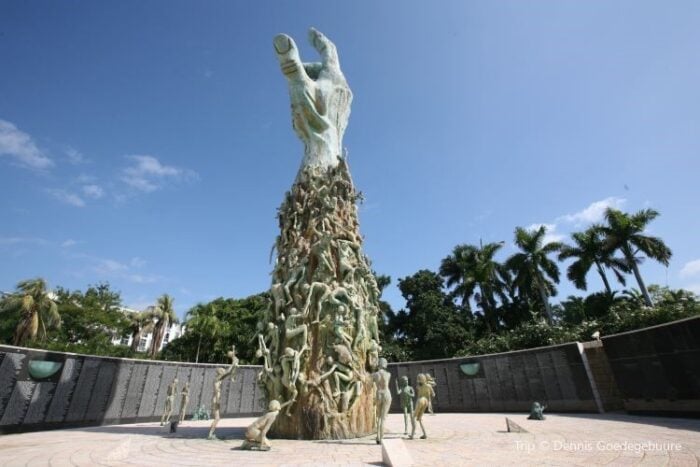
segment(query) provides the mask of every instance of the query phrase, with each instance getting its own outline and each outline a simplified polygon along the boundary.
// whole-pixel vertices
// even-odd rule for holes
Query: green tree
[[[139,344],[143,335],[154,330],[154,317],[152,313],[148,311],[143,311],[141,312],[137,312],[129,313],[128,318],[128,330],[131,340],[130,350],[134,353],[138,351]]]
[[[52,334],[50,347],[54,350],[62,350],[86,353],[97,353],[111,355],[113,350],[112,340],[125,334],[128,323],[128,318],[121,310],[121,298],[119,293],[111,290],[109,284],[103,283],[89,287],[84,293],[78,290],[72,292],[60,287],[56,289],[56,300],[62,321],[62,327]]]
[[[672,255],[672,251],[660,238],[644,235],[644,230],[651,221],[658,217],[659,213],[652,209],[645,209],[633,214],[629,214],[613,208],[607,208],[605,214],[606,224],[601,228],[604,235],[606,248],[610,251],[620,251],[624,257],[629,268],[634,274],[647,306],[654,305],[640,273],[638,265],[642,259],[640,253],[667,266]]]
[[[24,345],[28,341],[33,340],[39,335],[42,341],[46,340],[47,334],[47,329],[52,329],[60,327],[61,319],[56,302],[50,297],[45,280],[39,278],[21,281],[17,284],[16,291],[3,299],[0,312],[18,315],[19,319],[12,340],[12,344],[18,346]]]
[[[411,276],[399,280],[399,288],[406,301],[406,309],[400,311],[392,319],[396,334],[410,351],[413,358],[418,359],[424,359],[452,357],[456,351],[463,347],[466,341],[472,337],[467,328],[468,324],[466,317],[454,304],[443,290],[443,279],[437,274],[428,270],[421,270]]]
[[[442,260],[439,274],[446,278],[448,287],[454,287],[453,293],[461,298],[463,307],[469,310],[469,298],[474,296],[483,311],[486,324],[490,331],[496,331],[499,326],[499,319],[497,315],[498,303],[495,296],[500,296],[502,302],[506,301],[505,294],[508,272],[505,266],[495,260],[494,256],[503,247],[504,242],[496,242],[478,246],[463,244],[455,247],[452,254]],[[474,293],[478,286],[479,293]]]
[[[150,310],[156,321],[153,327],[151,346],[149,354],[150,358],[155,358],[158,352],[166,332],[170,328],[171,324],[178,322],[176,314],[173,305],[173,298],[167,294],[165,294],[158,298],[156,305]]]
[[[514,273],[514,284],[517,288],[519,295],[527,299],[533,297],[537,291],[542,302],[547,320],[549,324],[553,323],[552,313],[548,298],[557,294],[555,284],[559,282],[559,269],[555,262],[549,259],[548,255],[557,252],[562,245],[557,242],[544,243],[546,230],[544,225],[534,230],[529,230],[519,227],[515,228],[515,244],[522,251],[512,255],[506,262],[506,267]]]
[[[621,284],[625,286],[625,279],[623,273],[631,271],[624,259],[613,257],[612,251],[606,248],[601,226],[594,225],[582,232],[576,232],[571,235],[574,245],[562,245],[558,258],[562,261],[568,259],[576,259],[567,269],[567,277],[578,289],[587,290],[587,284],[586,277],[591,268],[595,267],[603,282],[607,294],[612,294],[612,289],[605,273],[604,268],[610,269]]]
[[[220,313],[216,303],[212,302],[205,304],[198,304],[189,310],[186,317],[186,327],[188,332],[192,332],[198,335],[198,340],[195,358],[195,363],[199,362],[200,351],[202,340],[206,337],[208,342],[212,342],[226,330],[226,323],[220,319]]]
[[[236,346],[237,355],[242,363],[253,364],[258,363],[255,353],[257,346],[255,342],[258,330],[257,325],[261,315],[265,312],[269,298],[268,293],[262,293],[241,299],[226,298],[218,298],[201,306],[206,307],[213,307],[216,311],[217,318],[223,325],[220,331],[212,337],[204,336],[201,342],[201,352],[197,358],[197,349],[200,344],[200,333],[192,330],[190,322],[186,322],[186,330],[184,334],[166,345],[161,354],[161,358],[172,361],[192,361],[198,358],[200,362],[215,363],[225,363],[229,361],[226,355],[232,345]]]

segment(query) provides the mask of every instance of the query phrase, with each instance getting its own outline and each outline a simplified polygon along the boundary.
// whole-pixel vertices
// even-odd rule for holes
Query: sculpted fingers
[[[300,81],[304,81],[304,69],[300,59],[297,47],[293,39],[285,34],[279,34],[273,39],[273,44],[277,54],[281,69],[286,78],[293,81],[295,80]]]
[[[327,70],[333,72],[340,72],[337,51],[335,46],[324,34],[312,27],[309,31],[309,40],[312,46],[317,50],[321,57],[323,66]]]

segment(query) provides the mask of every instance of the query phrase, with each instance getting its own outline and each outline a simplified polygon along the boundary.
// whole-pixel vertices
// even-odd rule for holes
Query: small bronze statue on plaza
[[[235,345],[232,346],[232,350],[227,353],[232,362],[228,368],[216,368],[217,375],[214,384],[212,404],[212,411],[214,419],[211,425],[207,438],[211,440],[217,439],[215,435],[215,430],[220,418],[221,392],[221,387],[224,380],[230,376],[231,382],[235,381],[235,372],[238,367],[239,360],[236,356],[235,351]]]
[[[378,364],[379,370],[372,374],[372,379],[374,383],[376,390],[375,402],[376,406],[375,417],[377,432],[376,443],[380,445],[383,438],[384,428],[384,422],[388,413],[391,404],[392,398],[391,392],[389,386],[391,375],[386,369],[388,365],[386,358],[380,358]]]
[[[433,376],[428,373],[426,373],[426,379],[427,383],[433,390],[432,395],[428,400],[428,406],[427,411],[432,415],[434,415],[433,407],[432,402],[433,399],[436,395],[434,391],[434,389],[437,384],[436,380]]]
[[[412,430],[415,430],[414,408],[413,399],[415,396],[415,391],[409,384],[408,376],[403,376],[399,378],[400,384],[397,381],[396,386],[397,397],[399,396],[404,417],[404,435],[408,435],[408,423],[410,419]]]
[[[271,445],[266,435],[269,430],[283,408],[295,402],[294,400],[290,400],[281,405],[276,399],[269,402],[267,413],[255,420],[246,430],[244,443],[239,448],[243,450],[264,450],[266,451],[271,449]]]
[[[420,425],[423,434],[420,439],[427,439],[427,435],[424,426],[422,422],[422,418],[428,407],[430,398],[434,397],[434,392],[432,386],[428,383],[428,379],[425,374],[418,374],[417,379],[417,400],[415,406],[415,419]],[[414,422],[410,439],[414,438],[416,426]]]
[[[532,405],[530,413],[528,419],[535,420],[545,420],[545,415],[544,417],[543,413],[546,408],[546,406],[539,403],[539,402],[535,401]]]
[[[189,402],[189,394],[190,386],[189,382],[186,382],[181,392],[181,398],[179,418],[179,422],[184,422],[186,414],[186,409]]]
[[[173,411],[175,399],[177,393],[177,389],[178,381],[176,377],[169,386],[167,390],[167,396],[165,401],[165,405],[163,415],[162,414],[160,425],[162,426],[170,421],[171,416]]]

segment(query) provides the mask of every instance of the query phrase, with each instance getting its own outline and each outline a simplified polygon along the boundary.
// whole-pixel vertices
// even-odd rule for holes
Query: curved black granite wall
[[[602,339],[604,348],[622,398],[625,409],[630,412],[691,416],[700,417],[700,316],[639,330],[609,336]]]
[[[429,373],[436,378],[436,397],[433,401],[434,410],[440,412],[476,412],[529,411],[533,401],[538,401],[547,405],[547,411],[577,412],[582,411],[594,412],[599,410],[580,348],[576,342],[562,345],[472,357],[390,364],[389,369],[393,378],[408,376],[411,384],[415,389],[417,373]],[[459,367],[463,364],[472,364],[471,369],[479,368],[474,375],[465,374]],[[396,396],[392,401],[392,411],[400,411],[400,402]],[[395,390],[394,382],[391,387]]]
[[[6,346],[0,346],[0,433],[80,426],[158,421],[162,413],[168,386],[176,376],[179,380],[178,395],[174,415],[179,412],[179,389],[189,380],[191,388],[188,415],[201,405],[210,410],[216,368],[224,365],[197,364],[97,357]],[[546,403],[549,412],[595,412],[603,410],[606,398],[600,368],[588,360],[585,347],[600,347],[600,342],[584,344],[574,343],[483,356],[389,364],[393,379],[406,374],[414,387],[417,373],[430,373],[437,379],[436,396],[433,403],[436,412],[527,412],[534,400]],[[700,316],[638,331],[603,337],[603,352],[596,353],[596,358],[608,359],[613,378],[606,378],[605,385],[617,384],[626,410],[665,414],[700,415]],[[225,417],[258,415],[262,410],[261,401],[263,395],[256,381],[260,366],[240,366],[234,382],[226,381],[222,386],[221,416]],[[61,365],[56,374],[40,379],[32,378],[28,369],[30,361],[52,361]],[[392,411],[400,411],[398,397],[393,397]],[[463,364],[469,365],[470,375],[461,369]]]
[[[210,412],[216,368],[223,365],[197,364],[99,357],[4,346],[0,346],[0,433],[93,425],[132,423],[159,420],[163,412],[167,389],[176,376],[178,380],[178,393],[174,411],[175,417],[179,412],[179,393],[186,382],[190,382],[190,401],[186,410],[189,416],[202,404]],[[227,380],[222,384],[221,416],[245,416],[260,413],[259,399],[264,397],[255,383],[259,366],[240,366],[234,382]],[[36,379],[29,374],[30,361],[52,361],[60,364],[60,369],[52,376]]]

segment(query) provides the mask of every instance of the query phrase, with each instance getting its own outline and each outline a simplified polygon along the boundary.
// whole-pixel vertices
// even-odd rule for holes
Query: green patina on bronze
[[[28,364],[28,372],[31,377],[36,380],[48,378],[52,376],[60,370],[63,364],[60,362],[41,360],[31,360]]]

